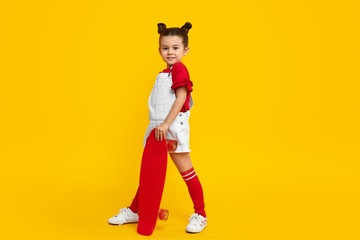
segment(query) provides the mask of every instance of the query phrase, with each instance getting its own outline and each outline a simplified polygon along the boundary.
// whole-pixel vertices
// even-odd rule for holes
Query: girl
[[[168,144],[168,152],[186,184],[194,205],[195,213],[190,216],[189,223],[186,228],[186,232],[197,233],[202,231],[207,224],[207,217],[204,208],[205,207],[202,187],[198,177],[192,165],[189,152],[189,125],[188,121],[190,114],[190,109],[193,105],[193,101],[191,95],[193,83],[190,80],[188,70],[180,60],[189,52],[188,41],[188,31],[192,28],[192,23],[186,22],[182,27],[166,28],[166,24],[158,23],[159,43],[159,51],[162,58],[167,65],[166,69],[159,73],[149,98],[149,117],[150,123],[146,131],[143,144],[145,148],[147,138],[155,127],[155,139],[161,142],[164,138],[174,144]],[[125,223],[138,222],[139,218],[138,213],[139,188],[137,193],[129,207],[120,209],[118,214],[108,220],[110,224],[120,225]]]

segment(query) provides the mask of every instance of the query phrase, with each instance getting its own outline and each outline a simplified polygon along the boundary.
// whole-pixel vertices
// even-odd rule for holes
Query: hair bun
[[[180,28],[183,29],[187,34],[188,32],[192,27],[192,24],[190,22],[187,22]]]
[[[158,28],[158,33],[161,34],[165,29],[166,31],[166,25],[163,23],[159,23],[157,24]]]

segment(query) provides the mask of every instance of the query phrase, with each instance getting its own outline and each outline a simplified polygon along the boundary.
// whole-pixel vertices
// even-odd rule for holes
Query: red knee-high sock
[[[139,200],[139,187],[137,191],[137,192],[132,202],[130,207],[128,208],[130,208],[132,212],[136,213],[138,212]]]
[[[191,168],[191,169],[181,173],[182,176],[186,184],[187,184],[188,190],[192,199],[194,205],[195,213],[197,213],[203,216],[204,217],[206,217],[204,200],[202,187],[198,177],[196,173],[195,172],[194,168]]]

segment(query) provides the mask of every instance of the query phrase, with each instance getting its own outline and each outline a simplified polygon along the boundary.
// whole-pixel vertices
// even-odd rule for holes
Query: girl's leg
[[[204,217],[206,217],[206,214],[204,208],[205,207],[202,187],[198,177],[192,165],[189,152],[185,153],[169,153],[172,159],[178,170],[182,176],[187,186],[194,205],[195,213],[197,213],[203,216]]]
[[[132,212],[136,213],[138,212],[139,198],[139,189],[138,187],[137,192],[132,202],[130,207],[128,208],[130,208]]]
[[[191,161],[189,152],[184,152],[186,153],[169,153],[172,160],[176,166],[179,172],[184,172],[192,168],[193,167]]]

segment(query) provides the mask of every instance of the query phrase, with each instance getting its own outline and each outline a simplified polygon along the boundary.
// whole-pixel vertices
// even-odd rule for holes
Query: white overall
[[[149,107],[149,117],[150,123],[147,128],[143,142],[143,146],[145,147],[147,139],[153,129],[163,123],[171,109],[173,104],[176,99],[175,91],[170,87],[173,85],[171,72],[172,66],[170,69],[170,73],[159,73],[157,77],[148,101]],[[173,122],[171,124],[166,134],[166,138],[168,139],[177,140],[177,147],[174,153],[183,152],[190,152],[189,145],[189,124],[188,120],[190,116],[190,110],[184,112],[180,112]],[[193,105],[193,99],[190,93],[190,99],[189,103],[190,109]],[[170,153],[172,151],[167,151]]]

